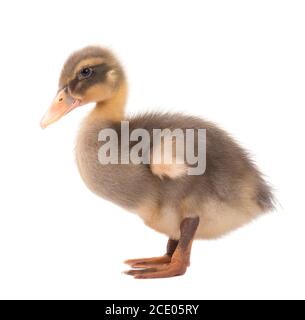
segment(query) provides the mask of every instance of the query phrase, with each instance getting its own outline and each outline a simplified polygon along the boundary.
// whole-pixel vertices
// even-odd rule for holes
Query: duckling
[[[125,261],[132,268],[125,273],[140,279],[162,278],[183,275],[189,266],[193,239],[213,239],[218,238],[242,226],[274,208],[273,195],[271,189],[244,149],[240,147],[230,135],[212,123],[199,118],[181,114],[159,113],[146,113],[131,117],[126,117],[124,112],[127,96],[127,80],[122,66],[111,51],[102,47],[90,46],[77,51],[70,56],[64,65],[60,76],[58,92],[51,106],[41,121],[41,128],[46,127],[71,111],[88,103],[95,102],[95,107],[82,122],[76,142],[76,161],[81,176],[88,188],[98,195],[141,217],[146,225],[168,237],[167,249],[163,256],[151,258],[133,259]],[[129,124],[129,130],[145,129],[152,139],[155,129],[180,129],[184,132],[189,129],[205,129],[206,159],[205,171],[199,174],[189,174],[190,165],[183,160],[180,164],[154,161],[150,154],[151,163],[135,163],[119,161],[112,163],[101,163],[98,156],[101,146],[114,144],[115,139],[111,142],[100,139],[100,130],[109,129],[116,133],[119,153],[123,152],[123,140],[127,137],[121,129],[123,121]],[[150,139],[144,149],[153,153]],[[196,146],[203,138],[198,137],[195,142]],[[177,154],[171,153],[173,159]],[[165,146],[163,139],[160,145]],[[130,146],[135,142],[128,142]],[[168,146],[163,153],[167,153]]]

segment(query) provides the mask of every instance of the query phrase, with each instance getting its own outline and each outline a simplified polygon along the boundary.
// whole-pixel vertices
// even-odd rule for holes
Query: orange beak
[[[60,91],[59,91],[52,104],[40,122],[41,128],[45,128],[49,125],[55,122],[68,113],[77,107],[80,106],[80,100],[76,99],[70,96],[68,92],[65,88]]]

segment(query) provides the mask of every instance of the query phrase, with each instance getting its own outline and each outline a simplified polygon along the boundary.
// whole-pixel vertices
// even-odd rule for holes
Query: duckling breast
[[[84,123],[79,132],[76,144],[76,160],[80,174],[85,183],[90,190],[98,195],[127,209],[131,209],[137,207],[139,203],[143,202],[147,196],[152,197],[158,197],[159,187],[160,182],[158,178],[153,176],[148,166],[144,164],[132,164],[134,163],[123,164],[118,161],[118,163],[112,163],[102,164],[99,159],[99,151],[104,142],[98,140],[101,130],[106,129],[114,130],[118,134],[119,140],[118,148],[120,149],[120,139],[119,124],[107,121],[98,121],[91,123]]]

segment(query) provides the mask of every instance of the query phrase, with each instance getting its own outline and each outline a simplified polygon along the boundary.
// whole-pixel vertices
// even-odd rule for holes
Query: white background
[[[1,60],[0,87],[0,162],[0,298],[116,299],[172,299],[305,298],[304,259],[305,224],[304,154],[305,62],[305,1],[258,0],[254,1],[142,1],[28,1],[2,1],[0,5]],[[127,110],[131,113],[146,110],[180,110],[201,116],[216,122],[231,133],[254,155],[258,164],[275,188],[277,197],[281,205],[276,212],[266,216],[220,240],[195,242],[193,250],[192,265],[184,277],[169,279],[141,281],[120,274],[126,267],[121,262],[128,258],[148,257],[163,254],[167,239],[145,226],[139,218],[89,192],[79,177],[74,158],[73,148],[79,123],[92,106],[87,106],[75,111],[43,132],[39,126],[39,121],[55,94],[60,70],[65,59],[73,51],[89,44],[100,44],[112,48],[122,60],[129,78],[130,92]]]

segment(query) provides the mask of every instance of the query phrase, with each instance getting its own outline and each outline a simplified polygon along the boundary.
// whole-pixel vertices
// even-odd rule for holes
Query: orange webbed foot
[[[171,261],[171,257],[167,255],[163,255],[165,256],[150,258],[134,259],[126,260],[124,263],[132,267],[133,268],[146,268],[155,267],[159,265],[169,264]]]
[[[154,267],[150,267],[143,269],[135,269],[124,272],[128,275],[134,276],[135,279],[145,279],[166,278],[179,276],[185,274],[185,273],[187,269],[187,264],[182,261],[180,262],[173,262],[166,264],[161,265],[157,265]]]

